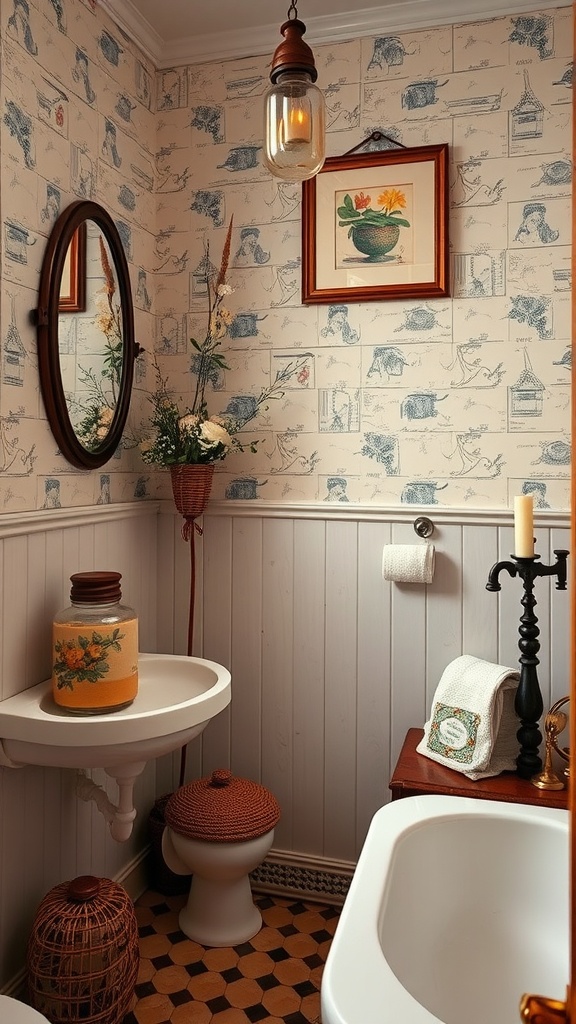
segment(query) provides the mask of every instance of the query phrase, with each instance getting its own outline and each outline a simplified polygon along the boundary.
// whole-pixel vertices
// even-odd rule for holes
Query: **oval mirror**
[[[129,409],[135,357],[138,351],[134,339],[134,317],[128,266],[118,229],[106,210],[97,203],[81,200],[73,203],[61,213],[51,233],[41,268],[38,310],[35,314],[37,327],[40,385],[49,423],[61,451],[70,463],[80,468],[92,469],[100,467],[112,457],[121,439]]]

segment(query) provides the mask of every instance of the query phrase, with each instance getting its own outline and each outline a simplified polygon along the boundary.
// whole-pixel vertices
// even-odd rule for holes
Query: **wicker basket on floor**
[[[138,931],[134,908],[128,895],[122,887],[109,879],[90,876],[81,876],[57,886],[46,895],[39,906],[28,943],[27,962],[29,1003],[53,1024],[121,1024],[132,1005],[139,963]]]

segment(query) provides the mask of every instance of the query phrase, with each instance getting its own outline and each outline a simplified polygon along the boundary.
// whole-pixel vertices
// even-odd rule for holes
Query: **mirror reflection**
[[[58,347],[62,380],[68,413],[76,436],[89,452],[96,451],[105,440],[111,427],[118,401],[122,375],[123,322],[116,270],[110,248],[102,231],[92,220],[83,224],[85,253],[83,280],[84,305],[72,315],[61,303],[58,321]],[[71,281],[80,277],[74,271],[79,249],[77,231],[69,246],[64,266],[60,295],[67,289],[78,295],[78,289],[71,288]]]
[[[129,408],[135,355],[133,307],[128,266],[118,230],[108,213],[97,203],[82,200],[73,203],[63,211],[53,228],[42,263],[38,309],[35,313],[38,335],[38,352],[41,389],[49,423],[62,453],[73,465],[83,468],[98,468],[111,458],[121,441]]]

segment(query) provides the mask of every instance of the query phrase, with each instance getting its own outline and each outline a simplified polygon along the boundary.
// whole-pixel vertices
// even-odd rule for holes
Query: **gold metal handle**
[[[520,1017],[527,1024],[568,1024],[567,1004],[561,1001],[547,998],[541,995],[523,994],[520,1004]]]

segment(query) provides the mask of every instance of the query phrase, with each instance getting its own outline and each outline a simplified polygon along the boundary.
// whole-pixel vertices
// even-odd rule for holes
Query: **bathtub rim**
[[[405,989],[388,964],[380,946],[379,922],[384,883],[375,897],[373,878],[384,880],[392,862],[397,844],[408,834],[427,822],[468,818],[504,818],[528,823],[541,822],[564,831],[568,837],[569,812],[565,809],[487,800],[480,798],[427,794],[409,797],[384,805],[373,816],[328,955],[321,983],[321,1018],[325,1024],[375,1024],[366,1017],[367,1007],[386,1008],[386,1018],[392,1020],[409,1020],[411,1024],[444,1024]],[[350,972],[347,968],[352,962],[355,966],[352,987]]]

